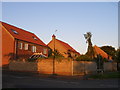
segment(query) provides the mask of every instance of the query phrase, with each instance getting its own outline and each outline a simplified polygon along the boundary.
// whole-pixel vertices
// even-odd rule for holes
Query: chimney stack
[[[56,37],[53,33],[52,38],[52,40],[56,39]]]

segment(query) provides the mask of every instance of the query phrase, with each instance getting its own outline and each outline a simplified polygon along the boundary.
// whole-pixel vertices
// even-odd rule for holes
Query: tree
[[[48,57],[52,56],[52,49],[50,48],[48,48]]]
[[[86,38],[86,43],[88,43],[88,49],[86,55],[87,55],[91,58],[94,58],[94,51],[92,45],[91,39],[92,35],[91,32],[86,32],[88,33],[84,34],[85,40]]]
[[[120,48],[118,49],[117,50],[115,56],[115,60],[117,63],[117,70],[120,71],[120,65],[119,67],[120,61]]]
[[[63,59],[64,57],[56,48],[55,51],[51,52],[53,53],[53,58],[56,58],[56,60],[61,61],[62,57]]]
[[[117,49],[116,53],[115,57],[116,55],[116,60],[119,64],[120,62],[120,48],[118,49]]]
[[[97,65],[97,69],[99,69],[103,70],[103,66],[104,62],[103,58],[100,54],[98,55],[97,56],[95,59]]]
[[[101,46],[103,47],[99,47],[110,56],[112,56],[112,59],[115,59],[115,55],[116,51],[114,47],[110,46]]]

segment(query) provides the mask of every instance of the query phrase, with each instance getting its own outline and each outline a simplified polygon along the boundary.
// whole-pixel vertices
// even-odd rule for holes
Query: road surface
[[[2,88],[118,88],[118,81],[120,80],[116,79],[112,79],[96,80],[85,80],[78,78],[80,79],[60,79],[58,76],[57,78],[47,77],[38,76],[30,74],[29,75],[21,72],[3,72],[2,79],[3,79],[2,82]]]

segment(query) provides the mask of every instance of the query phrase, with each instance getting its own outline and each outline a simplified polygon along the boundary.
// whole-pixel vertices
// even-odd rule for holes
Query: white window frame
[[[25,45],[24,48],[26,50],[28,50],[28,44],[27,43],[23,44]]]
[[[34,46],[34,50],[36,53],[36,46]]]
[[[23,45],[23,43],[19,43],[19,49],[22,49]]]
[[[32,46],[32,52],[36,52],[36,46]]]
[[[47,54],[47,49],[45,47],[43,50],[43,54]]]

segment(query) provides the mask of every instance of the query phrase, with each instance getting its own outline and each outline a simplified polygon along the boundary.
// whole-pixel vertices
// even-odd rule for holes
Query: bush
[[[32,62],[34,62],[38,59],[36,58],[28,58],[27,61]]]
[[[93,61],[93,59],[87,55],[82,55],[78,57],[77,56],[76,61]]]
[[[57,60],[59,62],[61,62],[64,58],[64,57],[60,55],[56,55],[55,58],[53,54],[52,56],[49,56],[48,59],[53,59],[54,57],[56,61]]]
[[[109,62],[109,60],[105,58],[103,58],[103,62]]]

